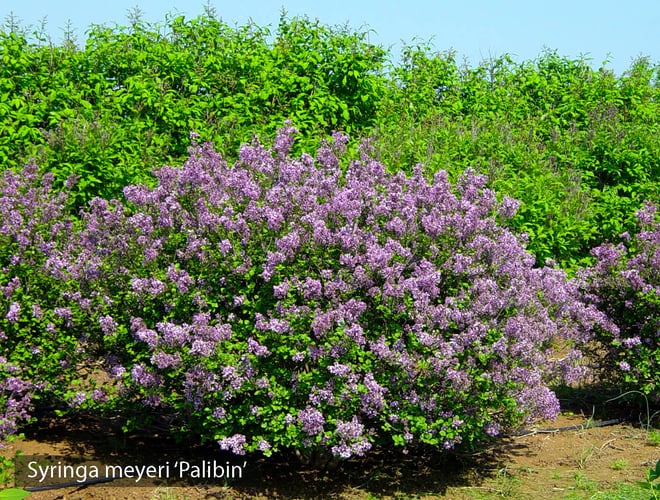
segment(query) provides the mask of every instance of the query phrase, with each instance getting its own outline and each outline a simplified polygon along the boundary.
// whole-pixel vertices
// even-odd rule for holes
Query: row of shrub
[[[40,29],[30,33],[15,22],[0,32],[0,158],[5,168],[20,168],[33,157],[43,170],[53,172],[58,187],[73,173],[81,178],[71,194],[78,208],[94,197],[117,198],[128,183],[154,182],[150,169],[161,164],[180,164],[185,160],[189,131],[195,131],[234,159],[239,146],[256,135],[270,137],[289,118],[301,132],[298,151],[312,150],[335,129],[351,134],[356,148],[362,137],[376,137],[376,157],[395,171],[423,162],[430,174],[445,169],[453,180],[468,166],[487,176],[491,187],[523,202],[510,227],[530,235],[529,247],[541,265],[550,257],[569,269],[590,261],[589,249],[635,227],[634,215],[646,199],[658,198],[658,104],[657,67],[641,57],[623,75],[614,75],[605,64],[596,70],[584,59],[572,60],[547,51],[534,61],[515,62],[506,55],[471,67],[460,63],[455,52],[440,53],[425,45],[405,46],[400,61],[392,61],[388,51],[369,42],[369,32],[325,25],[308,19],[282,17],[276,29],[252,25],[230,27],[210,11],[192,20],[174,15],[161,24],[150,24],[133,15],[129,26],[91,26],[84,47],[78,47],[70,31],[57,46]]]
[[[180,432],[193,433],[235,453],[297,450],[311,461],[362,456],[373,446],[438,447],[473,446],[532,420],[555,418],[560,409],[553,385],[581,381],[591,367],[583,358],[595,341],[607,354],[596,368],[615,382],[656,394],[658,381],[658,278],[660,231],[650,204],[639,215],[644,230],[621,246],[605,245],[593,250],[598,263],[571,280],[562,269],[537,265],[521,240],[501,223],[514,215],[520,203],[505,196],[500,202],[483,177],[468,169],[453,185],[444,171],[427,180],[420,165],[410,174],[387,172],[366,142],[355,159],[345,154],[348,137],[338,133],[313,156],[292,154],[294,128],[286,126],[268,149],[256,141],[241,147],[238,160],[230,165],[209,145],[193,145],[184,166],[156,169],[157,186],[133,185],[124,188],[124,201],[95,198],[74,218],[68,211],[68,192],[52,188],[53,174],[41,176],[32,164],[19,173],[6,171],[0,187],[1,336],[2,378],[0,429],[2,439],[14,433],[35,404],[61,409],[122,410],[141,426],[156,416],[167,416]]]

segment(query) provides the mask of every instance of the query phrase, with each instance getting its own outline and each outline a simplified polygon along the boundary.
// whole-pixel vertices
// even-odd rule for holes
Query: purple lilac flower
[[[87,399],[87,395],[85,393],[81,392],[77,392],[75,395],[70,398],[69,402],[69,406],[73,408],[73,407],[77,407],[82,405],[86,400]]]
[[[522,407],[532,409],[529,412],[530,415],[538,415],[538,417],[548,420],[554,420],[560,412],[560,405],[556,396],[549,388],[541,386],[532,386],[524,389],[519,396],[518,399]]]
[[[310,392],[309,401],[313,404],[317,406],[323,403],[332,403],[334,399],[333,393],[330,389],[314,387]]]
[[[310,436],[318,435],[323,432],[324,428],[325,420],[321,412],[314,408],[308,407],[307,408],[298,412],[297,420],[301,424],[302,430]]]
[[[154,296],[158,295],[162,293],[166,290],[165,284],[161,281],[155,278],[140,278],[134,277],[131,284],[133,290],[138,293],[150,295]]]
[[[303,285],[303,297],[307,300],[313,300],[321,297],[322,291],[322,285],[319,280],[307,277]]]
[[[229,451],[237,455],[244,455],[246,451],[245,449],[246,437],[241,434],[236,434],[230,437],[220,439],[218,442],[220,449],[224,450]]]
[[[364,426],[358,421],[357,417],[353,417],[351,421],[346,422],[339,420],[337,422],[336,434],[341,438],[345,440],[351,440],[360,438],[362,435],[364,430]]]
[[[164,343],[172,347],[181,347],[187,343],[190,337],[189,330],[186,326],[174,324],[169,322],[161,322],[156,325],[156,329],[160,334]]]
[[[196,339],[192,343],[191,349],[189,351],[190,354],[199,356],[204,357],[208,357],[212,355],[215,351],[217,346],[215,342],[213,342]]]
[[[270,383],[268,379],[264,377],[263,377],[256,380],[256,386],[260,389],[265,389],[270,387]]]
[[[507,196],[504,196],[502,201],[498,208],[499,214],[506,218],[512,218],[520,207],[521,202]]]
[[[142,318],[131,318],[131,329],[135,338],[140,341],[145,342],[152,350],[157,346],[158,336],[157,332],[151,329],[147,328]]]
[[[348,375],[351,371],[351,367],[347,365],[336,362],[332,365],[328,366],[327,370],[332,374],[336,376],[343,376]]]
[[[285,320],[274,318],[268,321],[265,329],[269,330],[273,332],[281,334],[286,333],[290,331],[290,324]]]
[[[179,292],[183,294],[187,293],[190,288],[194,284],[193,280],[190,276],[185,270],[176,269],[176,265],[172,264],[167,268],[167,277],[176,285]]]
[[[186,371],[184,375],[184,380],[182,384],[184,395],[187,401],[193,404],[194,409],[201,409],[204,405],[204,399],[206,395],[220,390],[222,387],[218,376],[214,373],[207,370],[201,366],[194,366]]]
[[[258,450],[263,452],[269,450],[271,447],[270,443],[266,440],[262,439],[258,442],[257,449],[258,447]]]
[[[108,396],[105,390],[100,388],[97,388],[92,392],[91,397],[92,401],[97,402],[103,403],[108,401]]]
[[[485,430],[487,435],[491,437],[495,437],[499,435],[501,431],[500,425],[497,423],[490,423],[486,426]]]
[[[292,356],[292,360],[295,362],[300,362],[304,360],[305,358],[305,353],[303,352],[297,352]]]
[[[462,437],[460,436],[456,436],[456,437],[449,439],[445,440],[442,445],[443,449],[448,450],[453,449],[456,445],[461,443],[462,441]]]
[[[116,322],[110,315],[105,315],[99,318],[99,322],[102,332],[106,335],[112,335],[116,330],[118,326]]]
[[[290,152],[294,142],[294,136],[297,132],[296,128],[292,126],[290,121],[285,122],[285,127],[281,128],[278,132],[273,146],[273,150],[277,152],[277,153],[280,158],[284,158]]]
[[[125,367],[124,367],[120,365],[115,365],[111,367],[109,371],[111,375],[115,378],[120,378],[126,371]]]
[[[0,389],[9,392],[21,393],[29,389],[29,385],[20,378],[15,376],[11,376],[6,378],[2,384],[0,384]]]
[[[32,304],[32,311],[33,317],[38,319],[43,317],[43,312],[39,304]]]
[[[363,407],[363,411],[367,416],[374,417],[385,408],[385,403],[384,396],[387,391],[387,389],[376,382],[375,378],[371,372],[369,372],[364,376],[364,380],[363,382],[367,392],[361,395],[361,399]]]
[[[0,286],[0,290],[2,290],[2,294],[6,300],[10,300],[16,290],[20,287],[21,283],[20,278],[16,277],[13,277],[6,286]]]
[[[218,248],[223,256],[225,256],[232,250],[233,246],[231,242],[227,239],[224,239],[218,243]]]
[[[285,298],[287,294],[291,287],[292,286],[288,283],[284,282],[273,286],[273,292],[275,297],[279,299]]]
[[[173,354],[166,353],[162,352],[156,352],[151,357],[151,363],[160,369],[175,368],[181,365],[182,361],[181,356],[178,352]]]
[[[629,338],[622,339],[621,343],[627,348],[633,348],[633,347],[641,345],[641,339],[637,336]]]
[[[360,325],[356,323],[352,323],[354,324],[349,325],[345,330],[346,335],[354,341],[358,345],[362,346],[366,344],[366,339],[364,335],[364,331]]]
[[[18,321],[21,308],[20,304],[16,302],[14,302],[10,304],[9,310],[6,316],[7,320],[12,323],[16,323]]]
[[[162,404],[162,399],[159,395],[155,395],[151,394],[152,395],[148,395],[142,399],[142,403],[147,406],[155,408],[160,407]]]
[[[155,375],[149,371],[145,365],[141,364],[135,364],[131,370],[131,377],[137,384],[146,388],[157,386],[160,382],[160,377]]]
[[[256,341],[252,338],[249,338],[247,342],[248,344],[248,352],[256,356],[261,357],[269,355],[270,351],[266,347],[261,345]]]

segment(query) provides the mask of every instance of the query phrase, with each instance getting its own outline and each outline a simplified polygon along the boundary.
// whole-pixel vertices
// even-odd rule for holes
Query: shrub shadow
[[[450,488],[475,487],[496,474],[515,445],[506,439],[475,453],[442,452],[430,449],[415,449],[404,455],[400,450],[384,449],[372,450],[366,457],[348,460],[333,468],[322,469],[303,465],[294,454],[282,453],[270,458],[254,455],[240,457],[220,451],[214,443],[202,445],[195,441],[174,441],[163,426],[153,426],[131,433],[124,433],[122,420],[86,414],[65,417],[44,416],[24,429],[25,443],[40,443],[39,453],[43,453],[43,445],[48,445],[53,459],[60,457],[81,462],[120,465],[155,465],[185,460],[198,463],[202,461],[241,465],[241,474],[230,478],[204,480],[187,475],[184,481],[154,479],[139,486],[192,486],[205,489],[205,498],[227,498],[228,489],[236,497],[299,498],[336,498],[350,496],[373,496],[377,497],[445,495]],[[112,485],[135,486],[129,479],[114,481]]]

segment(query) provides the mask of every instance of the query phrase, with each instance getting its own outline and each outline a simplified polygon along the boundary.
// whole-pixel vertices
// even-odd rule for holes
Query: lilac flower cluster
[[[371,448],[371,443],[366,436],[363,435],[364,427],[358,420],[355,415],[350,422],[346,422],[338,420],[336,424],[336,434],[339,439],[339,443],[333,446],[331,450],[334,455],[343,458],[349,458],[354,455],[357,456],[364,456]]]
[[[218,442],[220,449],[224,450],[228,450],[237,455],[245,455],[245,449],[246,437],[240,434],[236,434],[230,437],[220,439]],[[263,446],[262,440],[258,445]]]
[[[31,394],[40,388],[36,385],[26,381],[10,373],[14,371],[11,366],[7,366],[4,371],[8,373],[0,373],[4,376],[0,383],[0,403],[2,406],[2,413],[0,413],[0,450],[3,446],[6,439],[17,432],[20,424],[30,419],[29,411],[31,404]],[[6,359],[2,358],[0,362],[6,363]]]
[[[557,268],[534,268],[534,259],[500,222],[514,213],[518,203],[506,198],[501,203],[482,177],[467,170],[454,186],[443,171],[428,179],[421,165],[411,175],[391,174],[362,147],[356,160],[344,158],[348,137],[338,133],[315,155],[290,156],[295,130],[287,126],[278,133],[272,150],[255,141],[242,147],[235,165],[228,165],[210,145],[194,145],[182,168],[164,167],[156,171],[157,186],[129,186],[124,191],[126,202],[94,200],[80,216],[80,224],[60,227],[68,232],[45,250],[42,272],[64,291],[54,304],[41,304],[58,332],[85,331],[80,340],[88,351],[99,353],[120,389],[103,393],[117,404],[144,404],[173,410],[206,438],[218,440],[221,448],[239,453],[287,448],[321,449],[342,458],[364,455],[374,444],[396,443],[408,447],[421,442],[449,449],[461,442],[488,438],[525,421],[556,416],[559,405],[548,384],[583,376],[580,348],[589,341],[594,327],[607,328],[603,313],[580,302],[580,287]],[[34,309],[14,298],[12,281],[3,279],[4,323],[11,326]],[[552,351],[559,342],[564,353],[560,359]]]
[[[314,436],[322,433],[324,429],[325,419],[320,411],[314,408],[308,407],[298,412],[298,422],[299,422],[303,432],[310,436]]]

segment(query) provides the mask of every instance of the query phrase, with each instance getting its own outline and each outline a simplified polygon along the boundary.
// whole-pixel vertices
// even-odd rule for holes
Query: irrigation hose
[[[52,485],[48,485],[33,487],[25,487],[21,489],[30,492],[36,492],[57,489],[73,487],[81,487],[95,484],[111,482],[119,478],[113,477],[103,477],[101,478],[95,478],[80,482],[76,481],[72,482],[56,484]]]
[[[621,418],[609,420],[589,423],[581,425],[575,425],[562,427],[542,429],[527,429],[506,435],[512,437],[524,437],[530,435],[548,433],[546,434],[554,433],[577,430],[584,430],[592,428],[614,425],[624,422],[626,419]]]

